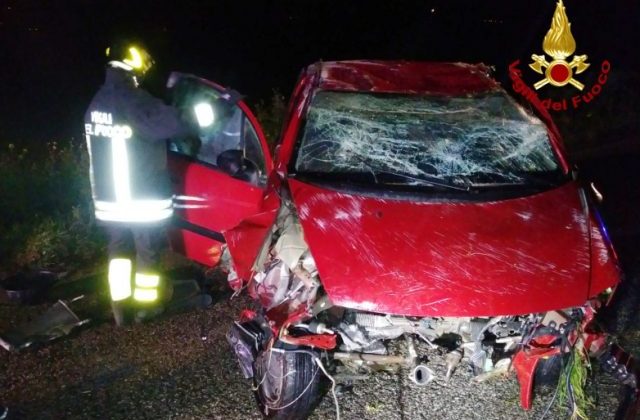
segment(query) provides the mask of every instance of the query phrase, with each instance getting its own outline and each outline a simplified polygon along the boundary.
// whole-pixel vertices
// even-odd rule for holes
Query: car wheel
[[[639,293],[640,289],[640,278],[636,275],[628,275],[618,286],[609,304],[600,310],[597,315],[600,324],[607,333],[619,336],[623,335],[628,328],[638,321],[638,313],[637,308],[640,301]],[[636,267],[635,271],[640,271]]]
[[[254,387],[257,403],[264,417],[281,420],[306,419],[319,402],[322,395],[323,382],[325,382],[323,373],[315,361],[319,356],[313,351],[299,348],[293,349],[273,348],[259,353],[254,365]]]

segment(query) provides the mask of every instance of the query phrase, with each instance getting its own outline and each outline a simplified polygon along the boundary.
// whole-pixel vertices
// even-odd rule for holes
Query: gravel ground
[[[19,353],[0,352],[0,401],[10,405],[15,418],[61,419],[65,418],[162,419],[176,418],[193,419],[259,419],[249,381],[244,380],[223,336],[234,317],[251,302],[242,296],[230,301],[226,295],[207,310],[178,314],[146,324],[117,329],[109,322],[96,322],[75,335],[36,350],[29,350]],[[342,419],[419,419],[423,418],[452,419],[540,419],[552,398],[551,391],[536,398],[533,411],[525,412],[519,407],[518,386],[514,375],[480,384],[471,381],[472,375],[461,365],[449,384],[438,378],[426,387],[418,388],[409,381],[406,372],[380,373],[356,385],[354,390],[338,395]],[[596,371],[589,392],[598,397],[597,404],[590,416],[594,419],[611,419],[617,405],[618,387],[612,379]],[[2,305],[0,309],[0,331],[39,315],[48,305],[21,307]],[[103,298],[93,297],[81,304],[78,312],[109,314]],[[313,415],[313,419],[335,418],[334,402],[329,393]],[[440,359],[432,358],[429,364],[441,379],[446,368]],[[566,412],[554,404],[546,419],[566,419]]]

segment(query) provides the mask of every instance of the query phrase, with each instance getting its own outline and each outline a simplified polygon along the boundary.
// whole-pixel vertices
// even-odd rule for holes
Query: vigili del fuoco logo
[[[509,74],[513,84],[513,89],[530,101],[539,101],[546,109],[554,111],[564,111],[571,107],[575,109],[594,100],[601,92],[607,80],[611,67],[609,61],[604,60],[600,66],[600,72],[595,83],[587,88],[579,79],[579,75],[586,71],[591,65],[587,62],[588,56],[584,54],[580,55],[574,54],[577,48],[576,41],[571,32],[571,26],[562,0],[558,0],[550,27],[543,40],[542,45],[543,55],[531,54],[532,61],[529,65],[530,69],[544,77],[533,84],[533,89],[522,80],[522,72],[518,67],[520,60],[516,60],[509,67]],[[573,92],[567,92],[568,97],[557,100],[540,98],[536,92],[546,86],[553,88],[564,88],[568,86],[572,87]],[[581,93],[576,94],[576,90]]]

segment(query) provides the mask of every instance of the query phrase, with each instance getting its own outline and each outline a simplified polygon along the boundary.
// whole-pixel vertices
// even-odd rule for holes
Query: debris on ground
[[[74,302],[83,298],[85,296],[80,296],[68,302],[60,300],[40,316],[35,319],[5,333],[0,334],[0,346],[9,351],[18,351],[36,345],[42,345],[70,334],[76,328],[89,322],[89,319],[81,319],[69,308],[69,304]]]

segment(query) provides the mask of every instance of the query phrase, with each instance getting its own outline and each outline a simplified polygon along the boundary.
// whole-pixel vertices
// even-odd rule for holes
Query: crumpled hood
[[[289,183],[307,243],[315,259],[324,288],[335,305],[367,311],[412,316],[487,316],[524,314],[581,305],[588,299],[590,275],[589,223],[581,202],[577,185],[571,182],[552,190],[526,197],[490,202],[422,202],[411,200],[395,200],[343,193],[293,180]]]

